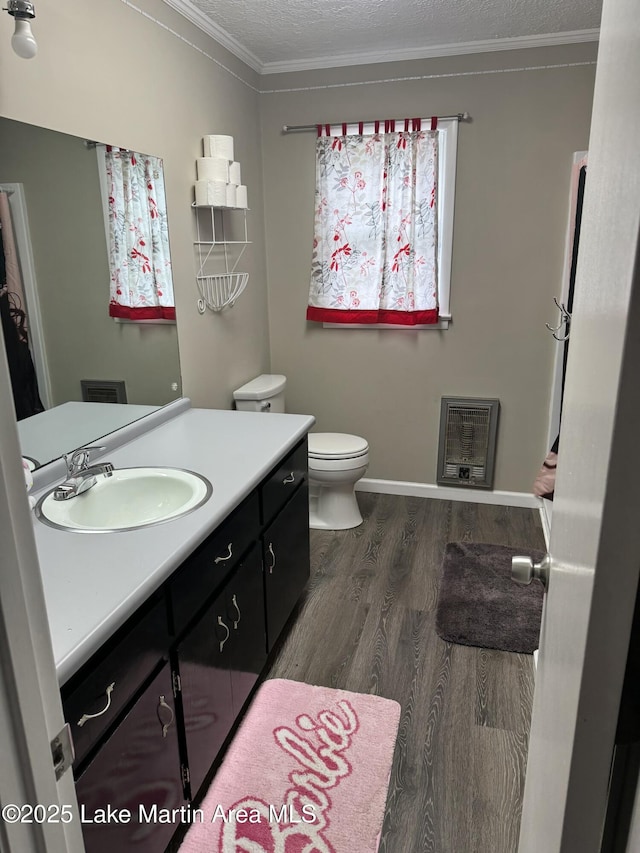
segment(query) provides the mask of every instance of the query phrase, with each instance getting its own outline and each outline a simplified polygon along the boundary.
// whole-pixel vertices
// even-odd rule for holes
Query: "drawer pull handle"
[[[224,562],[229,560],[232,556],[232,541],[228,545],[228,554],[225,556],[219,556],[215,558],[214,563],[217,564],[220,562]]]
[[[226,631],[226,635],[224,639],[220,641],[219,647],[221,653],[222,652],[225,644],[228,639],[230,635],[230,631],[227,625],[223,621],[221,616],[219,616],[217,621],[219,626],[223,627]]]
[[[106,689],[107,702],[105,707],[99,712],[92,714],[83,714],[77,724],[78,727],[82,727],[88,721],[103,715],[110,709],[112,698],[112,693],[115,686],[115,682],[112,682]]]
[[[237,629],[241,619],[241,612],[236,599],[236,593],[232,597],[232,602],[236,609],[237,613],[237,619],[234,620],[234,629]]]
[[[276,557],[274,552],[273,549],[272,543],[269,543],[268,548],[269,554],[271,555],[272,561],[271,565],[269,567],[269,574],[272,574],[276,564]]]
[[[293,471],[288,475],[288,476],[283,479],[283,484],[290,484],[295,482],[295,475]]]
[[[174,720],[174,713],[172,708],[166,703],[164,694],[159,696],[159,701],[157,710],[157,714],[159,721],[162,726],[162,737],[165,738],[167,737],[167,733]],[[163,723],[160,714],[160,708],[166,708],[169,712],[171,716],[167,723]]]

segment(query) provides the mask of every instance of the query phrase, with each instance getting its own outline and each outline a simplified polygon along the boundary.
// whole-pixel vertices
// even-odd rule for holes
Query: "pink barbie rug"
[[[314,686],[288,680],[273,679],[264,683],[257,693],[244,720],[199,809],[192,809],[193,822],[180,848],[180,853],[367,853],[378,849],[401,706],[395,702],[381,697]]]

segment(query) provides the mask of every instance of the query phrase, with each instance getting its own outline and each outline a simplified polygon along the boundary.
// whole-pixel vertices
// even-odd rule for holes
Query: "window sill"
[[[120,324],[143,325],[176,325],[176,321],[171,319],[152,319],[136,320],[125,318],[112,318],[114,322]]]

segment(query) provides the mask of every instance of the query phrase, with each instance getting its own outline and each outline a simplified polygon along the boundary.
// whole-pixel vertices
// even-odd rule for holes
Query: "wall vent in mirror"
[[[89,380],[81,380],[82,398],[82,402],[103,403],[116,403],[127,404],[127,399],[126,386],[124,380],[101,380],[97,381]]]

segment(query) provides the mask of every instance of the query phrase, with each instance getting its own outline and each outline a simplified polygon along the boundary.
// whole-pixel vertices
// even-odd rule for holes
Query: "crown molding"
[[[272,74],[358,65],[366,65],[397,61],[421,59],[489,52],[505,51],[597,41],[599,37],[599,29],[583,30],[537,35],[440,45],[405,49],[372,51],[334,56],[315,57],[309,59],[262,63],[260,70],[260,74]]]
[[[335,56],[328,55],[303,59],[264,63],[225,30],[213,22],[189,0],[162,0],[252,69],[262,75],[350,66],[363,65],[489,52],[514,50],[597,41],[599,37],[599,29],[589,29],[556,33],[487,40],[392,50],[357,52]]]
[[[162,0],[180,14],[243,62],[258,73],[263,73],[264,64],[256,56],[222,28],[209,19],[203,12],[187,0]]]

